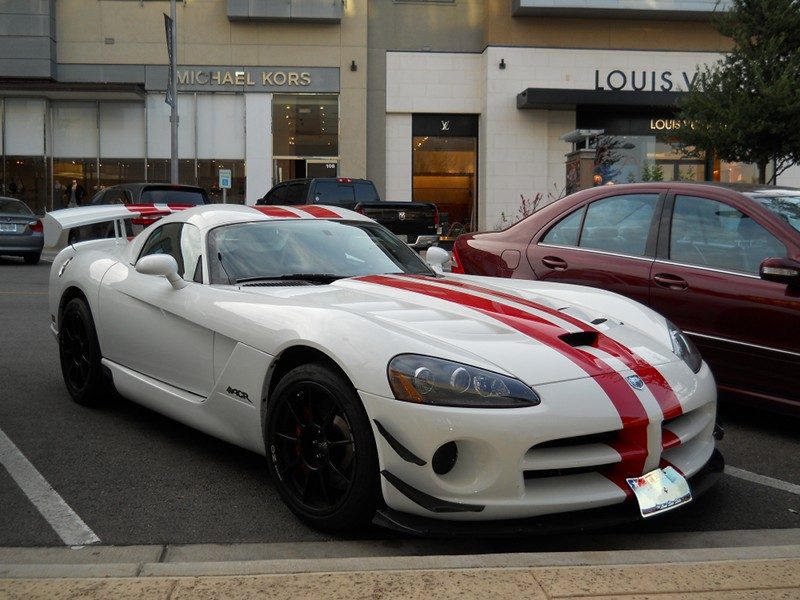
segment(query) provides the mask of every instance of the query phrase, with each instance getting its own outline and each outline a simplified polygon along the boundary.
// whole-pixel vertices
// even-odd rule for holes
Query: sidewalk
[[[703,548],[598,552],[526,553],[429,556],[354,556],[342,558],[294,558],[260,559],[266,544],[168,547],[162,546],[15,549],[0,548],[0,599],[100,598],[131,599],[147,598],[176,600],[212,598],[316,599],[345,600],[394,598],[432,600],[443,598],[522,598],[535,600],[561,598],[691,600],[800,599],[800,531],[786,529],[775,534],[777,545],[730,548]],[[329,542],[328,554],[336,552],[338,542]],[[345,554],[359,543],[344,543]]]

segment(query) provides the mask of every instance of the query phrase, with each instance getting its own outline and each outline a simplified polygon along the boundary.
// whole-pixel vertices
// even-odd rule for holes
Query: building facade
[[[434,24],[429,28],[417,26],[412,44],[395,38],[382,63],[374,56],[370,69],[385,68],[385,127],[381,128],[372,112],[368,130],[386,130],[383,141],[369,137],[371,159],[385,146],[385,194],[388,199],[436,200],[440,207],[445,235],[473,229],[496,229],[513,223],[536,202],[546,203],[575,189],[580,179],[580,149],[591,148],[593,185],[653,180],[706,180],[756,182],[758,173],[754,165],[729,164],[709,156],[687,157],[677,149],[676,100],[691,84],[698,67],[716,62],[730,46],[730,41],[716,33],[711,19],[714,9],[727,6],[711,0],[655,0],[647,3],[616,0],[504,0],[439,2],[383,2],[385,10],[397,13],[393,21]],[[462,26],[472,37],[439,36],[435,24],[449,21],[448,12],[467,20]],[[781,176],[781,184],[800,185],[800,171],[796,167]],[[371,106],[384,100],[370,95]],[[407,14],[416,10],[416,20]]]
[[[501,227],[514,221],[534,202],[546,203],[570,190],[586,175],[586,145],[592,149],[597,184],[658,179],[749,181],[756,175],[753,165],[726,164],[711,157],[686,158],[676,150],[675,100],[690,84],[697,67],[717,60],[731,46],[715,30],[711,19],[717,0],[343,0],[178,0],[177,15],[179,182],[201,185],[219,199],[218,175],[221,168],[233,172],[228,201],[254,203],[276,182],[293,177],[331,175],[372,178],[385,199],[433,201],[439,206],[445,234]],[[119,182],[170,180],[170,107],[164,102],[169,71],[163,14],[170,11],[170,0],[0,0],[0,193],[23,198],[39,213],[66,205],[66,187],[76,180],[89,200],[97,189]],[[800,186],[800,168],[781,174],[780,184]]]
[[[177,2],[178,126],[179,182],[204,186],[218,197],[218,170],[232,170],[228,201],[254,203],[277,180],[298,176],[344,173],[366,176],[366,114],[367,0],[290,0],[258,2],[230,0],[185,0]],[[165,103],[168,69],[164,14],[170,12],[169,0],[1,0],[0,5],[0,120],[2,147],[2,193],[22,198],[38,212],[63,207],[67,185],[76,180],[88,198],[101,187],[124,181],[169,181],[170,172],[170,107]]]

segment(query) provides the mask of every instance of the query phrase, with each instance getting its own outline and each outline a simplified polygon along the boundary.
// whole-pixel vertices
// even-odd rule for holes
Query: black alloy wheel
[[[103,381],[100,350],[91,313],[85,302],[79,298],[74,298],[67,303],[62,314],[59,335],[59,351],[62,374],[69,393],[77,403],[85,405],[96,405],[102,402],[108,394]]]
[[[277,385],[270,403],[266,436],[270,469],[283,499],[294,513],[311,525],[320,529],[337,530],[366,525],[374,514],[378,499],[378,471],[375,444],[366,414],[355,391],[341,374],[324,364],[314,363],[294,368]]]

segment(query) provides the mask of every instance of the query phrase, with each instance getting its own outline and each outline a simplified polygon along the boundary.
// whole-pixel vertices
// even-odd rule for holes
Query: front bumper
[[[714,381],[706,364],[696,376],[681,361],[658,366],[681,403],[681,413],[665,422],[662,411],[646,389],[638,392],[646,409],[646,418],[622,419],[618,408],[605,396],[598,393],[596,382],[591,378],[563,381],[537,386],[542,402],[539,406],[517,409],[487,409],[453,408],[413,404],[361,392],[361,397],[373,427],[381,472],[381,489],[388,516],[400,514],[431,520],[470,522],[505,522],[562,514],[575,514],[623,505],[631,495],[624,477],[635,477],[669,463],[689,479],[702,471],[713,457],[716,396]],[[441,459],[447,457],[450,446],[450,462],[442,468]]]
[[[374,524],[406,533],[426,537],[510,537],[526,534],[548,534],[566,532],[577,532],[585,530],[611,527],[643,519],[634,498],[620,504],[599,508],[530,518],[501,521],[446,521],[408,514],[385,507],[379,510],[373,520]],[[724,471],[724,458],[716,448],[711,457],[701,470],[688,479],[693,499],[700,497],[712,487],[721,477]]]

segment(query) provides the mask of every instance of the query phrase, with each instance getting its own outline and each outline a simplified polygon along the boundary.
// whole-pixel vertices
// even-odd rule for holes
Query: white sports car
[[[118,238],[67,245],[51,265],[49,306],[65,384],[72,398],[83,405],[105,402],[113,386],[121,395],[193,427],[265,456],[281,497],[298,517],[319,529],[344,529],[370,522],[424,534],[497,533],[610,523],[656,514],[679,506],[707,488],[722,471],[723,461],[715,447],[716,390],[712,374],[683,333],[646,307],[614,294],[579,286],[443,274],[447,253],[432,247],[426,262],[384,228],[359,214],[339,208],[213,205],[179,210],[173,207],[113,205],[55,211],[46,215],[45,242],[53,246],[70,227],[112,220]],[[124,218],[166,215],[130,240],[125,237]]]

